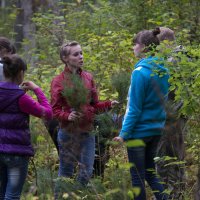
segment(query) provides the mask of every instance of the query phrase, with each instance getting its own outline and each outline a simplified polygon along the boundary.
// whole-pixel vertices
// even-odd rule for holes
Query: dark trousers
[[[153,191],[155,196],[157,200],[163,200],[167,199],[163,193],[164,189],[164,188],[156,174],[155,167],[154,158],[156,155],[157,146],[160,139],[160,136],[151,136],[153,137],[142,138],[143,142],[144,140],[145,146],[133,147],[128,147],[127,149],[129,162],[133,164],[133,165],[130,169],[131,176],[132,180],[132,186],[140,188],[140,194],[134,198],[136,199],[134,200],[146,200],[145,181],[146,180]]]

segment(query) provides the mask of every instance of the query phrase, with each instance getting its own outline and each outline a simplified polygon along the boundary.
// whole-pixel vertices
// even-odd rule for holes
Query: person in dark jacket
[[[41,89],[37,85],[30,81],[26,82],[23,82],[24,77],[24,73],[27,67],[24,61],[17,55],[13,54],[14,55],[4,56],[0,62],[3,64],[3,69],[5,80],[4,82],[0,82],[0,199],[13,200],[19,200],[21,193],[26,177],[28,168],[29,158],[34,155],[33,146],[32,148],[31,142],[29,126],[29,115],[47,119],[51,119],[52,115],[52,110],[50,105],[47,99]],[[28,90],[32,90],[38,98],[38,101],[36,101],[30,96],[25,92]]]

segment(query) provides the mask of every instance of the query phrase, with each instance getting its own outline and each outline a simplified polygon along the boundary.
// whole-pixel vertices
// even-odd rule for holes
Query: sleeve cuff
[[[121,131],[119,135],[119,137],[123,138],[125,140],[127,138],[128,134],[129,133],[125,132]]]

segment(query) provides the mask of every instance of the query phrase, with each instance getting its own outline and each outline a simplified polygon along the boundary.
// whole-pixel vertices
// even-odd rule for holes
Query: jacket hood
[[[164,67],[163,60],[161,58],[153,57],[150,57],[142,59],[137,63],[136,62],[135,68],[141,67],[141,66],[152,70],[165,72],[169,71]]]
[[[0,111],[4,110],[7,107],[14,102],[14,101],[25,93],[22,89],[19,88],[19,86],[13,83],[7,82],[0,82]]]

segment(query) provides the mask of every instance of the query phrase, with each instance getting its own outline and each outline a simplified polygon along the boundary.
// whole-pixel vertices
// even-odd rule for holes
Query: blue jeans
[[[145,184],[145,180],[146,180],[153,191],[155,196],[157,200],[164,200],[168,198],[163,194],[164,188],[156,174],[155,168],[154,157],[156,157],[156,151],[158,143],[160,139],[160,136],[154,136],[150,137],[140,139],[143,140],[146,146],[134,147],[128,147],[127,149],[129,162],[133,164],[133,165],[130,169],[130,171],[132,179],[132,186],[135,187],[139,187],[141,190],[139,196],[135,196],[135,200],[146,200]]]
[[[59,155],[60,160],[59,171],[58,175],[60,176],[69,177],[73,177],[74,172],[74,168],[78,161],[79,166],[79,170],[77,178],[77,181],[84,185],[86,185],[91,177],[93,172],[93,168],[95,153],[95,136],[91,134],[87,133],[69,133],[64,130],[65,129],[60,129],[58,133],[58,137]]]
[[[22,190],[27,174],[29,159],[29,158],[30,157],[5,154],[0,154],[0,200],[16,200],[20,199],[20,197]]]

